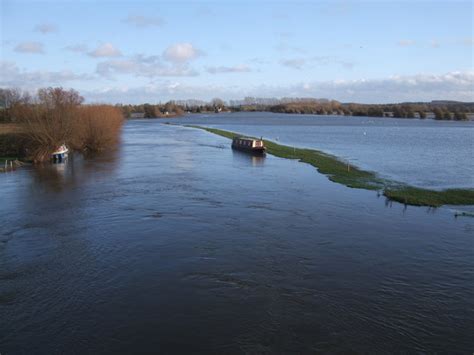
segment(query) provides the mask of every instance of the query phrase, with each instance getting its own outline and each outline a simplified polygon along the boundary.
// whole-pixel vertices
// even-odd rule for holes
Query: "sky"
[[[91,1],[87,0],[25,1],[0,0],[0,87],[14,87],[32,92],[42,87],[57,86],[76,89],[90,102],[125,103],[157,103],[175,99],[193,99],[208,100],[217,97],[227,100],[247,97],[308,97],[333,99],[345,102],[378,103],[446,99],[474,102],[473,33],[473,3],[469,1],[416,0],[412,1],[223,1]]]

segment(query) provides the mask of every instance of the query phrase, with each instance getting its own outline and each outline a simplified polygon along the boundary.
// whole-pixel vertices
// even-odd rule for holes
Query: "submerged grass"
[[[5,160],[11,160],[18,159],[21,155],[21,143],[20,145],[21,139],[18,133],[14,133],[2,131],[2,124],[0,124],[0,164],[4,164]]]
[[[6,156],[7,157],[3,156],[0,156],[0,167],[6,162],[17,160],[19,158],[15,157],[11,156],[12,157]]]
[[[376,173],[363,170],[346,162],[341,161],[336,157],[317,150],[292,147],[278,144],[272,141],[264,140],[267,149],[267,153],[278,157],[290,159],[297,159],[302,162],[307,163],[315,167],[319,172],[328,176],[329,180],[339,183],[352,188],[383,191],[383,193],[388,199],[409,205],[438,207],[444,205],[474,205],[474,189],[450,189],[439,191],[420,188],[415,187],[378,177]],[[218,129],[199,126],[193,126],[189,125],[188,127],[196,128],[231,139],[242,134]]]

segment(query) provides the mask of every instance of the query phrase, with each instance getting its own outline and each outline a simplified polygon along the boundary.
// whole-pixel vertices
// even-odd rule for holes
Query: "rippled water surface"
[[[76,156],[64,166],[47,165],[0,175],[0,354],[32,353],[213,353],[422,352],[473,353],[474,343],[474,218],[454,216],[452,208],[430,209],[392,204],[372,191],[350,189],[331,182],[309,165],[268,156],[259,158],[231,151],[229,140],[190,128],[162,124],[158,121],[135,121],[125,124],[122,147],[115,153],[84,160]]]
[[[387,178],[421,187],[440,189],[455,187],[463,187],[474,188],[474,121],[463,122],[409,119],[305,115],[294,115],[257,112],[255,113],[238,113],[214,115],[189,115],[178,120],[180,122],[197,124],[229,130],[255,136],[263,136],[268,139],[292,146],[315,148],[335,155],[367,170],[374,171]]]

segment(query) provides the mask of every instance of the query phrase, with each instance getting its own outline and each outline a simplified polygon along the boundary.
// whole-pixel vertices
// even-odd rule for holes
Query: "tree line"
[[[474,104],[470,103],[412,103],[390,104],[370,104],[342,103],[334,101],[322,102],[315,101],[287,103],[275,105],[255,107],[251,105],[250,107],[246,106],[239,107],[237,111],[251,111],[256,110],[282,113],[305,114],[328,115],[363,116],[376,117],[415,118],[427,118],[428,114],[432,114],[434,119],[441,120],[468,120],[468,114],[474,112]]]
[[[235,112],[244,111],[264,111],[280,113],[330,115],[408,118],[424,118],[431,117],[438,120],[467,120],[469,114],[474,114],[474,102],[443,101],[417,102],[389,104],[374,104],[342,103],[336,100],[301,98],[264,99],[250,98],[240,101],[230,101],[231,105],[219,98],[215,98],[208,102],[200,102],[193,100],[169,101],[163,104],[153,104],[147,103],[136,105],[118,104],[114,106],[120,110],[125,118],[133,118],[137,117],[151,118],[172,117],[179,116],[185,113],[206,113],[231,111]],[[30,94],[13,89],[0,89],[0,122],[12,122],[11,109],[16,103],[29,102],[33,99]]]
[[[145,118],[156,118],[173,117],[182,115],[185,113],[217,113],[228,109],[224,101],[215,97],[210,103],[190,104],[183,102],[179,103],[176,101],[169,101],[164,104],[151,104],[147,103],[135,105],[127,104],[129,105],[119,104],[116,105],[122,112],[125,118],[134,118],[136,114]]]

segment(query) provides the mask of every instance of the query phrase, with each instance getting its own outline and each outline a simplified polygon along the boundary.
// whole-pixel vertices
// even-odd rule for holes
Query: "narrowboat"
[[[65,144],[63,144],[54,151],[51,155],[53,162],[61,162],[65,160],[67,158],[69,150]]]
[[[265,152],[266,148],[265,149],[264,143],[262,139],[257,139],[246,137],[234,137],[232,143],[232,148],[235,149],[251,152],[263,154]]]

